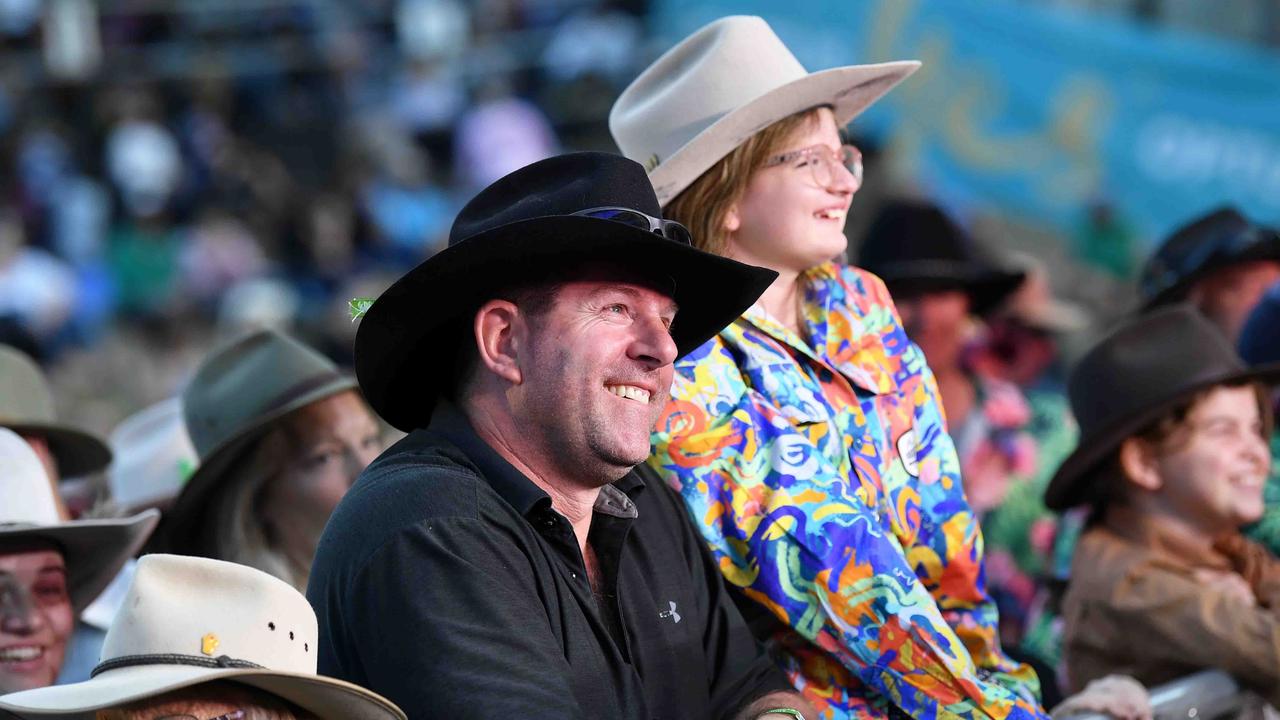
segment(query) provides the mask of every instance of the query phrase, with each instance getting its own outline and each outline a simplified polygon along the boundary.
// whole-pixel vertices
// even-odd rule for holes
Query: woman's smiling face
[[[836,163],[831,166],[830,181],[825,187],[816,183],[811,163],[823,162],[816,152],[799,156],[794,161],[763,167],[754,172],[741,199],[731,207],[724,220],[724,228],[728,235],[726,254],[734,259],[787,273],[799,273],[836,257],[846,250],[847,240],[843,232],[847,211],[859,183],[843,165]],[[825,145],[837,158],[842,148],[840,133],[830,108],[819,108],[814,121],[805,124],[792,133],[777,155]]]
[[[49,544],[41,543],[0,549],[0,694],[52,685],[61,668],[74,622],[74,616],[68,591],[66,567],[61,552]]]

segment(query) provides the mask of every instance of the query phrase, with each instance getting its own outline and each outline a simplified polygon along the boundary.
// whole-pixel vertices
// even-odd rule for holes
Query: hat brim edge
[[[262,669],[210,668],[182,665],[142,665],[107,671],[89,680],[73,684],[53,686],[12,694],[0,699],[0,708],[28,716],[69,720],[92,719],[96,711],[116,707],[213,681],[230,681],[252,686],[288,701],[326,720],[353,718],[373,720],[403,720],[404,716],[394,704],[369,690],[341,680],[318,675]]]

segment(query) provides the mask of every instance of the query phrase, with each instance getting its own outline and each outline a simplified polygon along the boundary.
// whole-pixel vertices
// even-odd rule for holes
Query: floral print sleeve
[[[655,430],[652,463],[677,488],[728,580],[764,606],[789,629],[777,639],[785,669],[826,718],[881,717],[891,713],[887,703],[914,717],[1005,718],[1040,717],[1034,674],[1004,657],[997,648],[995,611],[983,588],[981,535],[960,487],[957,459],[936,399],[936,387],[918,349],[908,341],[882,283],[868,273],[831,264],[807,275],[805,304],[807,343],[754,308],[706,345],[678,362],[671,402]]]

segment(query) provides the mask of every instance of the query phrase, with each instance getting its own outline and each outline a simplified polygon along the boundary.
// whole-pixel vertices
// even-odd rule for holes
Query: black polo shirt
[[[555,718],[697,720],[728,718],[766,692],[790,688],[784,677],[759,649],[725,589],[719,571],[686,518],[680,498],[656,477],[646,483],[636,471],[601,490],[588,536],[601,570],[601,596],[594,596],[570,522],[551,507],[551,498],[480,440],[458,409],[442,404],[427,429],[413,432],[370,465],[335,511],[320,542],[307,593],[320,621],[319,672],[370,688],[397,703],[412,718]]]

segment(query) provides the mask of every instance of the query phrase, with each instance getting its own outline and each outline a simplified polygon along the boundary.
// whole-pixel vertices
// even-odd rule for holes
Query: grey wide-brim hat
[[[76,477],[101,471],[110,463],[112,456],[107,444],[93,435],[60,422],[56,418],[52,394],[43,373],[34,361],[21,352],[7,345],[0,345],[0,427],[7,427],[21,434],[38,435],[46,441],[57,463],[60,475],[64,478]]]
[[[61,551],[66,568],[68,592],[72,607],[77,613],[91,603],[111,581],[126,561],[136,553],[152,532],[160,518],[157,510],[150,510],[127,518],[64,521],[59,517],[52,487],[43,465],[29,445],[10,429],[0,428],[0,549],[34,541],[50,542]]]
[[[97,710],[114,708],[190,687],[216,681],[234,682],[260,689],[310,712],[324,720],[405,720],[404,712],[384,697],[351,683],[317,674],[318,624],[312,607],[297,590],[267,573],[238,564],[204,558],[154,554],[141,557],[132,583],[104,641],[100,663],[87,681],[18,692],[0,697],[0,708],[24,718],[64,718],[68,720],[92,720]]]
[[[837,125],[844,126],[921,66],[916,60],[838,67],[809,74],[762,18],[754,16],[729,16],[706,25],[663,54],[625,89],[611,108],[609,128],[623,155],[646,166],[660,203],[664,206],[715,164],[756,133],[793,114],[820,106],[831,106]]]
[[[268,329],[255,331],[216,349],[204,360],[182,394],[182,410],[189,437],[200,461],[166,515],[151,550],[178,552],[186,550],[201,525],[197,520],[204,514],[208,498],[221,484],[229,467],[279,419],[310,404],[358,387],[354,378],[341,372],[330,360],[304,344],[280,332]]]

